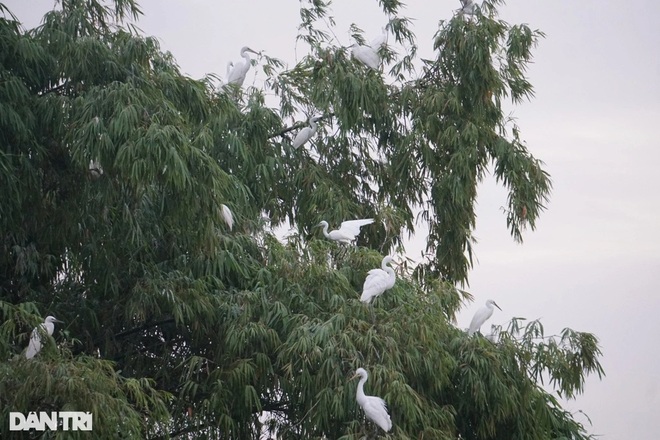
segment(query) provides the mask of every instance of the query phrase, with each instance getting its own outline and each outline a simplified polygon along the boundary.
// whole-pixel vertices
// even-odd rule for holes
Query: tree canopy
[[[456,286],[466,282],[472,262],[476,190],[489,169],[508,190],[507,226],[519,242],[526,227],[533,229],[552,188],[549,176],[521,139],[517,127],[502,113],[503,100],[523,101],[534,93],[524,73],[541,33],[524,25],[511,25],[498,18],[499,0],[484,1],[474,17],[457,14],[440,22],[434,40],[434,59],[417,60],[415,36],[398,0],[378,1],[393,41],[381,49],[382,69],[368,69],[331,38],[330,3],[319,0],[301,2],[299,36],[310,52],[293,67],[263,54],[254,63],[266,80],[264,88],[221,86],[213,75],[197,80],[183,75],[172,56],[130,24],[141,13],[135,0],[61,0],[36,29],[25,30],[5,4],[0,8],[0,437],[21,439],[24,433],[9,432],[8,412],[76,410],[94,413],[94,438],[206,438],[351,439],[384,435],[365,419],[355,400],[356,382],[347,380],[359,366],[370,371],[367,392],[385,398],[394,424],[388,439],[587,439],[587,429],[556,399],[582,393],[585,375],[602,373],[596,336],[567,329],[557,337],[545,337],[541,323],[513,320],[494,343],[479,335],[471,337],[451,323],[470,294]],[[414,268],[402,263],[395,286],[368,306],[358,300],[367,271],[379,266],[383,256],[402,254],[402,237],[414,231],[416,214],[428,225],[428,259]],[[323,219],[334,225],[351,218],[375,218],[375,224],[364,227],[355,246],[346,247],[324,239],[317,225]],[[63,321],[33,360],[23,357],[31,332],[49,314]],[[318,135],[298,150],[291,147],[292,136],[312,115],[320,115]],[[281,241],[274,232],[281,225],[291,225],[297,233]],[[234,228],[223,219],[223,204],[233,211]],[[357,24],[351,29],[358,43],[366,40]]]

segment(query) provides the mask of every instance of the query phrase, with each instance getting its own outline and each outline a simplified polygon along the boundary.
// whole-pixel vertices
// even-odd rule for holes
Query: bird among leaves
[[[394,286],[396,279],[396,275],[393,269],[386,265],[392,261],[391,257],[387,256],[383,258],[380,269],[373,269],[369,271],[363,285],[363,289],[360,300],[365,303],[371,303],[371,301],[386,291]]]
[[[388,413],[386,403],[382,398],[375,396],[367,396],[364,392],[364,384],[368,379],[368,374],[366,370],[362,368],[358,368],[355,374],[351,380],[360,377],[360,380],[357,387],[356,398],[357,402],[363,410],[368,419],[373,422],[386,432],[390,431],[392,427],[392,423]]]
[[[318,116],[309,119],[309,127],[305,127],[300,130],[297,134],[293,141],[292,146],[297,149],[309,140],[313,136],[316,134],[318,126],[316,122],[322,118]]]
[[[48,316],[40,326],[33,329],[31,336],[25,355],[26,359],[32,359],[35,355],[39,353],[42,347],[42,339],[43,333],[47,333],[47,335],[52,336],[55,327],[54,323],[57,322],[62,323],[53,316]]]

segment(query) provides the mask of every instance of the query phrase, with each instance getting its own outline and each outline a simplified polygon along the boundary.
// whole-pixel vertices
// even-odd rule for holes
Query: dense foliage
[[[540,162],[531,155],[502,111],[502,100],[520,101],[533,94],[524,72],[540,33],[522,25],[511,26],[497,18],[498,0],[485,1],[476,17],[455,16],[440,23],[435,40],[435,59],[423,61],[423,71],[415,73],[415,38],[397,0],[379,1],[395,41],[381,51],[386,71],[372,71],[350,57],[350,49],[339,47],[317,23],[331,23],[324,1],[302,2],[300,38],[310,46],[309,55],[291,69],[264,55],[258,60],[269,91],[279,97],[275,105],[266,100],[266,89],[219,87],[213,76],[198,81],[182,75],[171,56],[126,23],[141,14],[134,0],[63,0],[36,29],[26,31],[2,3],[0,10],[0,437],[21,438],[22,434],[8,432],[8,411],[92,410],[95,438],[260,438],[276,431],[278,439],[351,438],[377,434],[355,403],[355,382],[347,379],[360,365],[371,372],[366,391],[388,401],[394,427],[389,439],[587,439],[585,428],[540,385],[545,378],[564,397],[581,392],[586,373],[602,374],[595,336],[566,329],[559,338],[546,338],[538,321],[523,327],[514,320],[494,344],[481,336],[471,337],[450,323],[469,294],[454,285],[466,281],[471,263],[476,188],[489,167],[509,191],[507,221],[516,241],[526,227],[533,227],[552,186]],[[412,270],[402,266],[395,287],[369,307],[358,300],[364,276],[387,254],[399,252],[403,234],[413,231],[416,211],[429,224],[428,260]],[[357,246],[346,248],[322,238],[318,222],[373,217],[378,221],[364,229]],[[49,314],[64,321],[33,360],[21,356],[33,329]],[[314,114],[322,116],[319,133],[305,148],[291,149],[291,135]],[[298,231],[282,243],[271,232],[286,223]],[[231,230],[221,216],[223,203],[232,209],[237,224]]]

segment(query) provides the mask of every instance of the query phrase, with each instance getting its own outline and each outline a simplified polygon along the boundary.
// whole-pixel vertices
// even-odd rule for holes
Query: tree
[[[585,439],[587,430],[540,385],[545,378],[564,397],[581,393],[586,373],[602,374],[596,336],[566,329],[560,337],[544,337],[541,324],[513,321],[494,344],[482,337],[469,337],[450,323],[469,294],[455,285],[466,282],[471,262],[476,188],[492,162],[494,175],[509,189],[507,222],[516,241],[526,227],[533,228],[551,188],[549,176],[520,140],[518,130],[501,112],[502,99],[521,101],[533,93],[523,72],[541,32],[497,20],[497,0],[485,1],[475,18],[456,16],[440,23],[435,39],[436,59],[424,61],[422,74],[414,73],[415,38],[397,0],[379,1],[396,41],[410,48],[402,57],[386,47],[380,51],[388,72],[371,71],[351,58],[347,49],[336,45],[317,25],[330,11],[323,0],[302,4],[300,38],[310,46],[309,55],[291,69],[264,54],[259,60],[269,88],[280,98],[276,107],[267,102],[264,89],[219,88],[213,76],[196,81],[181,74],[173,57],[126,22],[141,14],[135,0],[62,0],[38,28],[26,32],[3,4],[0,25],[0,181],[3,196],[0,205],[0,376],[0,432],[5,439],[22,437],[7,430],[8,411],[92,410],[95,438],[258,438],[269,430],[282,439],[355,438],[376,433],[358,409],[349,375],[362,365],[370,371],[369,391],[387,399],[394,424],[392,438],[467,439]],[[365,273],[379,264],[382,255],[401,251],[401,235],[413,230],[416,209],[429,224],[429,260],[413,269],[401,268],[396,286],[368,307],[357,301]],[[316,223],[374,216],[378,222],[364,228],[356,246],[340,251],[338,245],[324,240]],[[48,313],[66,321],[33,360],[21,356],[31,331]],[[291,149],[291,133],[304,125],[302,114],[321,116],[319,132],[309,149]],[[287,221],[299,231],[282,244],[271,231]],[[223,203],[232,209],[237,226],[232,230],[223,219]],[[355,39],[364,41],[360,30],[354,26]]]

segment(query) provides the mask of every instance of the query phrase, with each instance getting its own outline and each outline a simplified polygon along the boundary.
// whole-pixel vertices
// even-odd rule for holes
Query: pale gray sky
[[[588,379],[584,395],[566,405],[571,410],[584,409],[593,422],[590,432],[608,439],[654,439],[660,431],[660,420],[655,413],[660,404],[660,329],[658,284],[660,280],[660,200],[656,172],[660,151],[656,134],[660,119],[660,6],[656,1],[640,0],[636,2],[584,0],[511,0],[501,11],[502,18],[511,23],[524,22],[548,34],[538,47],[529,74],[536,91],[536,99],[512,109],[532,154],[545,161],[555,183],[552,198],[534,233],[526,233],[524,246],[512,242],[500,207],[506,204],[506,193],[489,178],[482,186],[479,197],[476,256],[479,262],[471,275],[470,290],[477,299],[459,315],[459,326],[467,327],[474,311],[488,298],[495,299],[504,311],[496,310],[490,322],[504,324],[512,317],[541,318],[548,335],[567,327],[597,334],[604,353],[602,360],[607,375],[603,381]],[[224,77],[227,60],[238,60],[240,47],[246,45],[292,64],[304,55],[304,45],[295,46],[299,2],[263,0],[221,2],[214,0],[141,0],[144,16],[138,24],[146,34],[159,37],[163,49],[172,51],[183,71],[196,78],[213,71]],[[335,32],[341,43],[349,46],[348,24],[355,22],[373,39],[387,20],[378,11],[376,0],[335,0],[333,10],[338,26]],[[439,19],[450,17],[459,0],[426,1],[408,0],[407,15],[413,18],[421,57],[431,58],[432,40]],[[11,0],[4,3],[30,27],[35,26],[54,0]],[[245,83],[260,85],[264,78],[252,69]],[[409,247],[410,257],[418,257],[420,245],[414,241]]]

